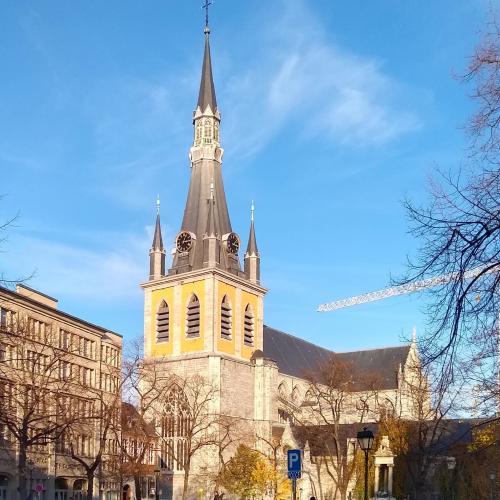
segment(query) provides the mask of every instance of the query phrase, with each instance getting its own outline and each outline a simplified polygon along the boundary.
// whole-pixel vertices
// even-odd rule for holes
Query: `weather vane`
[[[205,2],[202,8],[205,9],[205,27],[208,28],[209,21],[208,10],[210,5],[212,5],[212,1],[205,0]]]

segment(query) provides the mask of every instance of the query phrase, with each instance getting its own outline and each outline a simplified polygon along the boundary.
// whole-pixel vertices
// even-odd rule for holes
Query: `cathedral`
[[[204,51],[198,100],[193,115],[193,142],[189,152],[191,166],[190,181],[183,217],[175,241],[170,268],[166,262],[166,250],[162,237],[159,208],[150,253],[149,280],[141,285],[144,290],[144,353],[146,359],[156,361],[167,371],[184,377],[195,373],[212,381],[219,388],[211,406],[212,413],[237,419],[255,437],[250,446],[259,447],[255,435],[267,443],[276,436],[288,442],[287,447],[304,446],[291,429],[289,416],[294,407],[300,408],[308,399],[308,383],[305,376],[332,355],[331,351],[266,325],[264,311],[266,289],[261,283],[259,251],[252,207],[249,229],[245,231],[246,239],[233,229],[226,200],[222,172],[223,149],[220,131],[221,117],[214,84],[210,47],[210,31],[207,24],[204,34]],[[405,406],[404,386],[410,364],[418,358],[415,342],[395,347],[338,354],[341,358],[363,372],[378,374],[378,391],[400,408]],[[169,465],[167,458],[162,457],[160,498],[179,498],[183,495],[183,468]],[[194,474],[200,474],[218,460],[215,452],[196,455],[192,468]],[[301,483],[302,499],[318,494],[320,477],[311,473]],[[314,462],[314,452],[305,445],[304,469]],[[182,429],[175,428],[167,438],[182,441]],[[195,496],[203,484],[198,481],[191,494]]]

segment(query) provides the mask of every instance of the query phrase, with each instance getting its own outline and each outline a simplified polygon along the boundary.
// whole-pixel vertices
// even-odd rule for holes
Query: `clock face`
[[[239,249],[239,240],[238,236],[234,233],[230,233],[227,239],[227,249],[229,253],[233,254],[237,254]]]
[[[177,237],[176,244],[177,251],[183,253],[183,252],[187,252],[191,249],[192,245],[192,237],[190,233],[186,231],[182,231]]]

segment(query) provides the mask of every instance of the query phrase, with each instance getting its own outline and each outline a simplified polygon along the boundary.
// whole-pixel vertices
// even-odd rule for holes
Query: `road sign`
[[[295,449],[297,450],[288,450],[287,456],[288,472],[288,478],[293,479],[297,479],[301,477],[301,450]]]

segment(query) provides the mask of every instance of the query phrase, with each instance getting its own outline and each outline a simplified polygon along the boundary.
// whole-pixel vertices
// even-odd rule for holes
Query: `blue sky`
[[[217,0],[211,11],[212,57],[217,96],[222,115],[223,172],[233,229],[247,240],[250,200],[255,199],[257,236],[262,258],[262,282],[269,290],[265,303],[265,323],[335,350],[392,345],[409,336],[414,324],[420,332],[425,328],[424,296],[404,296],[323,315],[314,311],[319,303],[385,287],[392,275],[399,275],[418,243],[411,239],[401,202],[406,196],[425,204],[427,179],[438,166],[445,170],[458,167],[468,143],[462,127],[473,110],[468,88],[453,77],[463,73],[494,3],[478,0],[447,0],[436,2],[385,0],[339,2],[287,0],[242,2]],[[36,273],[28,284],[60,299],[61,309],[136,339],[142,332],[142,292],[138,284],[146,279],[157,192],[161,195],[164,239],[170,247],[180,225],[189,178],[188,150],[192,139],[191,116],[197,98],[203,46],[203,14],[200,1],[27,1],[5,0],[0,7],[0,58],[3,76],[0,83],[0,218],[20,213],[0,256],[0,267],[10,278]]]

